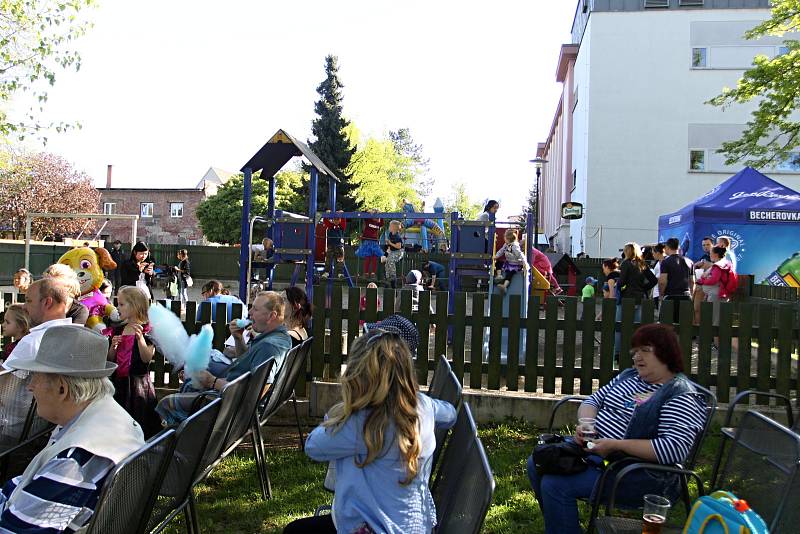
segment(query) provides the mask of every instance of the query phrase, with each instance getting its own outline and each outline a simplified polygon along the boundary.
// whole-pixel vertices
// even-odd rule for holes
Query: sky
[[[423,145],[435,179],[434,196],[448,197],[455,183],[463,183],[476,202],[491,198],[501,201],[500,217],[519,213],[536,172],[529,161],[550,130],[561,89],[554,76],[560,45],[569,42],[574,0],[485,2],[440,0],[392,2],[382,0],[358,1],[176,0],[104,0],[92,14],[94,29],[77,43],[83,63],[79,72],[59,72],[44,113],[47,120],[81,121],[82,130],[51,136],[45,150],[61,155],[104,186],[107,164],[113,164],[113,187],[193,187],[210,166],[236,172],[280,127],[300,139],[309,139],[317,86],[324,77],[324,56],[338,55],[344,98],[344,113],[361,130],[361,139],[385,136],[390,129],[409,128],[415,141]]]

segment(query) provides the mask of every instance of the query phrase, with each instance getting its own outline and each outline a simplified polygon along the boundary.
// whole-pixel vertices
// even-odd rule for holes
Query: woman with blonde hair
[[[638,305],[645,295],[645,287],[646,281],[644,273],[648,267],[643,257],[641,249],[638,243],[630,242],[625,244],[623,251],[624,258],[620,266],[620,275],[618,283],[619,287],[619,294],[623,299],[628,298],[635,299]]]
[[[110,338],[108,360],[116,363],[117,367],[111,378],[115,388],[114,398],[141,426],[146,439],[161,431],[160,419],[155,411],[157,402],[153,383],[149,371],[149,365],[155,354],[155,346],[150,336],[151,328],[149,324],[148,312],[150,303],[144,292],[134,286],[124,286],[118,290],[118,311],[123,324],[104,329],[102,333]]]
[[[6,307],[4,317],[2,323],[2,333],[3,337],[13,338],[13,340],[5,344],[0,358],[3,362],[7,359],[21,338],[27,335],[30,330],[30,316],[22,304],[13,304]]]
[[[434,428],[453,426],[456,416],[455,408],[448,403],[430,398],[419,392],[410,351],[397,328],[385,327],[372,330],[355,341],[350,351],[347,368],[342,377],[342,401],[331,408],[324,422],[309,435],[304,452],[314,460],[334,462],[337,474],[332,515],[314,517],[297,520],[286,527],[284,533],[318,532],[375,533],[430,533],[435,524],[436,515],[428,485],[435,442]]]

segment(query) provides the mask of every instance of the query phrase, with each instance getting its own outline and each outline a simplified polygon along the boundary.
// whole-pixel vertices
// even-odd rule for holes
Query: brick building
[[[194,188],[112,188],[111,172],[112,168],[109,164],[106,188],[98,188],[101,197],[100,201],[99,212],[106,214],[126,214],[139,215],[138,228],[138,239],[147,243],[193,245],[201,245],[207,243],[198,222],[195,211],[202,200],[215,194],[218,187],[226,182],[234,174],[211,167]],[[130,239],[130,222],[110,220],[100,235],[108,241],[119,240],[126,242]]]

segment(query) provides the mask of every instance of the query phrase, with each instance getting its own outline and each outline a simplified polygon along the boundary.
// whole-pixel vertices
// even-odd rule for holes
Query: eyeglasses
[[[654,353],[654,348],[651,346],[641,346],[631,349],[629,352],[632,358],[637,352],[646,353]]]

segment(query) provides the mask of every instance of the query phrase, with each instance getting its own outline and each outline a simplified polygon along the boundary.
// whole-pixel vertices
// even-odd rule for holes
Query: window
[[[776,165],[775,169],[779,171],[792,172],[800,172],[800,152],[792,152],[784,161]]]
[[[779,46],[778,49],[778,54],[776,55],[780,56],[785,55],[789,53],[789,47],[787,46]]]
[[[116,203],[110,202],[106,202],[103,206],[103,213],[104,215],[108,215],[115,214],[116,212]]]
[[[707,48],[703,47],[692,48],[692,68],[708,68],[707,53]]]
[[[171,202],[170,205],[170,218],[183,218],[183,210],[184,202]]]
[[[195,239],[189,239],[188,241],[188,245],[193,246],[197,245],[197,240]]]
[[[140,203],[140,217],[147,218],[152,218],[154,213],[154,205],[151,201],[147,203]]]
[[[690,150],[690,160],[689,171],[705,171],[705,150]]]

